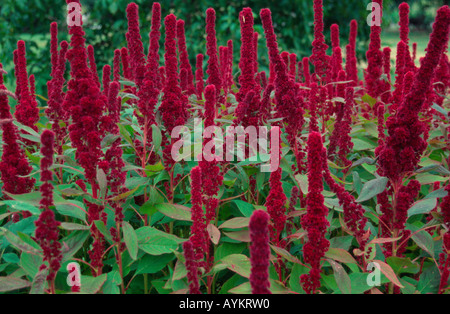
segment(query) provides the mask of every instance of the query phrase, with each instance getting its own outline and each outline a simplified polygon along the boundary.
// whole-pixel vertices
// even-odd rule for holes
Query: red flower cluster
[[[250,252],[251,264],[251,269],[250,282],[253,294],[271,294],[269,276],[270,257],[269,234],[268,229],[269,217],[267,213],[261,210],[257,210],[252,214],[249,225],[251,242]]]
[[[389,135],[384,146],[380,149],[379,160],[381,168],[384,174],[394,182],[402,178],[403,174],[414,170],[418,163],[423,152],[427,146],[426,140],[422,137],[426,131],[426,126],[419,119],[418,115],[422,108],[428,90],[442,54],[449,40],[450,9],[447,5],[438,10],[426,55],[419,70],[415,77],[410,91],[404,98],[395,116],[391,116],[387,122],[387,127]]]
[[[203,54],[198,54],[196,57],[196,70],[195,74],[196,84],[196,91],[197,99],[201,100],[203,96],[204,82],[204,78],[203,80],[204,75],[203,70],[203,62],[204,58]]]
[[[32,177],[26,177],[31,173],[32,169],[27,159],[23,150],[18,143],[18,130],[12,122],[13,118],[11,114],[7,94],[2,92],[7,92],[6,88],[3,81],[3,77],[2,64],[0,64],[0,119],[4,121],[1,126],[2,128],[3,150],[0,164],[1,180],[3,183],[2,191],[14,194],[22,194],[30,192],[34,188],[35,181]]]

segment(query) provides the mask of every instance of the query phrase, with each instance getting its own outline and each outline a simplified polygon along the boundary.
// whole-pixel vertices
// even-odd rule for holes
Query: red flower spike
[[[196,89],[197,99],[201,100],[203,96],[204,82],[204,78],[203,80],[204,75],[203,70],[203,61],[204,57],[202,54],[198,54],[196,58],[196,71],[195,75],[196,81]]]
[[[270,257],[269,234],[268,229],[269,217],[267,213],[261,210],[257,210],[252,214],[249,225],[251,242],[250,251],[251,273],[250,278],[250,282],[253,294],[271,294],[269,276]]]
[[[356,86],[358,83],[358,71],[357,67],[356,48],[356,41],[358,29],[358,24],[356,20],[352,20],[350,24],[350,28],[349,43],[346,47],[346,71],[348,80],[353,81],[352,86]]]
[[[94,47],[91,45],[90,44],[87,48],[87,50],[89,62],[90,69],[92,73],[92,76],[94,80],[98,85],[100,88],[100,81],[99,79],[97,65],[95,59]]]

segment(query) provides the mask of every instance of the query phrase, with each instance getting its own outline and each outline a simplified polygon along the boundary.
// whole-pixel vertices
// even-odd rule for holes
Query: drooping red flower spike
[[[269,220],[269,216],[265,211],[257,210],[252,214],[249,225],[251,242],[250,253],[251,269],[250,282],[253,294],[271,294],[269,276],[270,256],[269,235],[268,226]]]
[[[53,165],[54,144],[55,134],[49,130],[44,130],[41,136],[41,152],[43,156],[41,160],[41,179],[42,183],[40,190],[42,197],[40,202],[40,206],[43,211],[35,223],[36,227],[35,237],[40,246],[43,251],[44,261],[48,263],[48,267],[44,264],[39,268],[42,269],[48,268],[47,280],[49,283],[51,293],[55,293],[54,280],[61,265],[62,258],[61,245],[59,242],[59,229],[60,223],[56,221],[54,212],[49,207],[54,205],[53,198],[53,185],[51,184],[53,173],[49,168]]]
[[[187,275],[189,284],[189,294],[201,294],[198,275],[199,275],[199,270],[198,263],[195,257],[194,246],[191,241],[187,241],[183,243],[183,251],[186,262],[185,261],[187,271]]]
[[[94,80],[100,88],[100,82],[98,74],[97,64],[96,64],[94,48],[91,44],[87,48],[89,62],[89,66],[92,73],[92,76]]]
[[[205,219],[202,207],[202,169],[198,166],[191,170],[191,195],[192,209],[191,207],[193,225],[191,227],[191,234],[190,241],[192,242],[194,253],[195,253],[194,258],[199,264],[199,266],[205,266],[204,260],[208,245],[209,238],[207,234],[206,227]]]
[[[193,81],[194,79],[191,65],[189,61],[189,57],[186,45],[185,30],[184,26],[185,22],[182,20],[177,20],[177,33],[178,47],[180,58],[180,69],[187,72],[187,87],[186,91],[187,91],[189,95],[194,93],[194,88]]]

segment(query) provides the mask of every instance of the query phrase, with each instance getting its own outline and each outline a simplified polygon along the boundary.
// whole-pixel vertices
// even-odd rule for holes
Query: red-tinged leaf
[[[234,240],[240,241],[243,242],[247,242],[247,243],[251,242],[249,230],[241,230],[243,231],[229,232],[224,232],[224,235]]]
[[[330,248],[325,254],[326,258],[346,264],[357,264],[356,260],[351,256],[351,254],[346,251],[342,249],[336,248]]]
[[[185,221],[192,221],[191,218],[191,212],[190,208],[181,205],[164,203],[162,204],[155,204],[155,207],[164,215],[176,220]]]
[[[211,224],[210,223],[207,227],[207,229],[211,242],[215,244],[216,245],[218,245],[220,240],[221,235],[220,231],[215,225]]]
[[[300,260],[299,260],[295,257],[289,253],[289,252],[282,248],[276,247],[278,246],[271,245],[272,250],[278,255],[293,263],[302,264]]]
[[[250,218],[246,217],[236,217],[238,218],[233,218],[225,222],[219,226],[219,229],[238,229],[248,227],[249,225]]]
[[[334,272],[334,276],[336,280],[336,282],[342,294],[351,294],[351,282],[350,278],[344,268],[338,263],[331,259],[328,259],[328,261],[332,267]]]
[[[368,244],[381,244],[395,242],[401,239],[403,237],[400,237],[396,238],[382,238],[374,239]]]
[[[401,288],[405,288],[404,287],[400,282],[394,272],[392,268],[387,264],[381,261],[377,260],[373,260],[374,265],[389,279],[392,283]]]
[[[232,254],[222,258],[219,262],[221,263],[227,268],[232,271],[246,278],[250,278],[251,266],[250,260],[247,256],[240,254]],[[223,267],[218,267],[221,265],[219,264],[218,263],[217,268],[219,270],[223,269]]]
[[[0,292],[8,292],[30,287],[31,283],[25,280],[13,277],[0,277]]]

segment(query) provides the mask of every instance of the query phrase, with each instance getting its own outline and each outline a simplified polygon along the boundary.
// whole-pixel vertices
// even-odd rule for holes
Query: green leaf
[[[380,177],[380,178],[375,179],[365,183],[362,189],[361,193],[356,201],[360,203],[371,199],[384,191],[388,182],[388,178],[384,177]]]
[[[440,282],[440,276],[438,268],[434,265],[430,267],[424,270],[425,271],[421,274],[419,282],[417,286],[417,289],[420,294],[434,294],[438,293]]]
[[[125,243],[131,258],[134,260],[137,260],[138,248],[138,241],[137,236],[134,229],[133,228],[128,222],[124,221],[122,224],[124,239]]]
[[[98,277],[85,276],[81,276],[81,289],[80,289],[82,294],[94,294],[98,293],[106,281],[107,279],[107,274],[104,274]]]
[[[156,256],[152,255],[146,255],[140,259],[138,267],[136,273],[136,275],[141,274],[154,274],[160,271],[166,267],[175,257],[174,254],[165,254]]]
[[[250,278],[251,267],[250,260],[247,256],[240,254],[233,254],[227,256],[223,258],[218,262],[222,264],[223,265],[217,264],[214,268],[221,270],[222,266],[223,266],[236,273],[246,278]]]
[[[419,272],[420,268],[418,264],[413,262],[408,258],[393,257],[389,257],[386,261],[392,268],[397,275],[408,273],[406,274],[416,274]]]
[[[17,236],[10,231],[4,228],[0,228],[4,233],[5,238],[7,239],[9,243],[17,249],[21,251],[26,252],[32,254],[38,255],[40,254],[38,250],[33,247],[25,242]]]
[[[83,246],[86,241],[89,237],[91,232],[87,231],[76,231],[74,232],[73,232],[67,237],[62,240],[62,246],[63,262],[66,262],[70,260]]]
[[[427,199],[421,200],[415,203],[408,211],[408,217],[415,215],[423,214],[427,214],[431,212],[437,205],[437,198],[431,198]]]
[[[61,223],[61,228],[65,230],[71,231],[90,230],[90,227],[88,226],[78,224],[74,223]]]
[[[177,250],[180,243],[186,241],[175,236],[150,227],[143,227],[135,231],[138,239],[139,248],[145,252],[151,255],[161,255],[171,253],[175,250]]]
[[[241,200],[234,200],[233,202],[235,203],[242,214],[246,217],[251,217],[251,214],[252,216],[254,210],[254,206],[253,205],[248,203]]]
[[[192,221],[191,216],[191,211],[188,207],[176,204],[162,203],[158,204],[155,204],[155,208],[164,215],[176,220],[185,221]]]
[[[160,128],[157,125],[153,124],[152,125],[152,140],[154,148],[154,151],[152,152],[156,153],[160,150],[162,141],[162,136]]]

